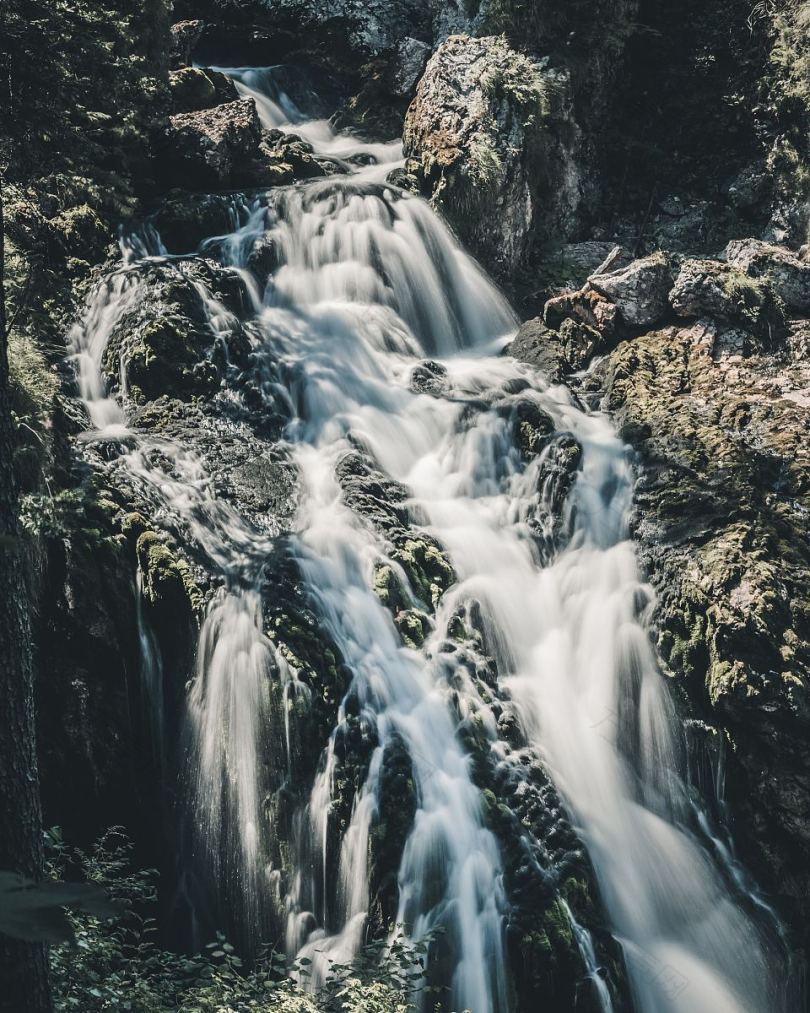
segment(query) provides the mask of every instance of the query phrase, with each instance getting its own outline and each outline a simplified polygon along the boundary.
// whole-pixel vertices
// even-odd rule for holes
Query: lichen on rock
[[[549,115],[549,86],[538,63],[514,51],[499,37],[474,39],[463,35],[450,37],[435,53],[428,64],[406,118],[403,140],[406,155],[416,162],[422,186],[469,247],[502,275],[514,269],[529,248],[536,211],[535,203],[541,184],[536,172],[536,159],[544,141],[545,118]]]

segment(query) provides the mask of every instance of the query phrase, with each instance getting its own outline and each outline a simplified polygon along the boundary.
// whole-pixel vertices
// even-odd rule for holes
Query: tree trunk
[[[8,344],[4,292],[4,204],[0,177],[0,869],[11,870],[35,879],[41,878],[43,858],[42,824],[35,739],[32,652],[28,593],[18,516],[19,498],[13,465],[14,432],[9,393]],[[51,1009],[47,956],[44,945],[23,943],[0,933],[0,1013],[48,1013]]]

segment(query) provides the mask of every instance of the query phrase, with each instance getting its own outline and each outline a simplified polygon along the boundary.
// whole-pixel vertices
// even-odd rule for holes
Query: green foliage
[[[79,189],[90,204],[105,204],[122,209],[129,205],[127,169],[143,163],[148,133],[153,129],[166,89],[162,65],[152,56],[166,48],[148,46],[167,24],[166,5],[162,0],[151,0],[136,7],[116,0],[6,0],[0,15],[0,135],[9,146],[0,155],[0,164],[10,179],[42,178],[56,173],[47,192],[65,205],[80,204],[77,193],[63,192]]]
[[[769,168],[792,194],[802,196],[810,192],[810,171],[807,167],[808,146],[807,137],[810,126],[810,2],[793,0],[776,12],[774,4],[768,5],[766,13],[771,14],[774,42],[770,57],[774,77],[769,83],[767,100],[777,124],[783,132],[774,147],[769,162]]]
[[[482,88],[489,97],[497,101],[505,99],[517,107],[525,118],[525,125],[529,125],[535,117],[545,117],[548,113],[548,85],[539,72],[535,62],[523,55],[512,50],[504,37],[495,41],[496,45],[491,56],[491,61],[482,78]]]
[[[134,870],[132,844],[120,828],[112,828],[86,853],[66,846],[58,830],[49,832],[49,873],[55,881],[78,872],[86,883],[102,888],[121,912],[111,921],[89,911],[69,910],[66,915],[76,942],[54,946],[50,953],[56,1013],[119,1011],[126,1013],[247,1013],[254,1010],[269,1013],[416,1013],[416,997],[421,990],[427,942],[416,944],[397,936],[390,944],[380,942],[366,947],[351,964],[332,963],[329,983],[311,992],[298,983],[307,979],[310,960],[302,959],[290,970],[283,955],[267,951],[247,970],[232,946],[221,933],[199,954],[189,956],[165,950],[157,943],[157,928],[153,913],[156,907],[158,874],[154,869]]]

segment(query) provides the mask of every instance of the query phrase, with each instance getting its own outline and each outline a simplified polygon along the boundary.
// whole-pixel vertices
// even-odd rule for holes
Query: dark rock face
[[[221,104],[238,100],[239,96],[235,86],[230,78],[220,72],[193,67],[184,67],[170,73],[169,81],[171,92],[173,113],[188,113],[214,107]]]

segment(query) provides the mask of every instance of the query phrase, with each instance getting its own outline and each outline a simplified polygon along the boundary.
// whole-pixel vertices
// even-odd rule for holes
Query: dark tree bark
[[[43,853],[42,824],[35,739],[32,654],[29,599],[18,517],[19,497],[13,466],[14,431],[9,394],[8,337],[4,293],[4,203],[0,176],[0,869],[11,870],[36,880],[42,876]],[[47,956],[45,946],[20,942],[0,933],[0,1013],[48,1013],[51,1009]]]

